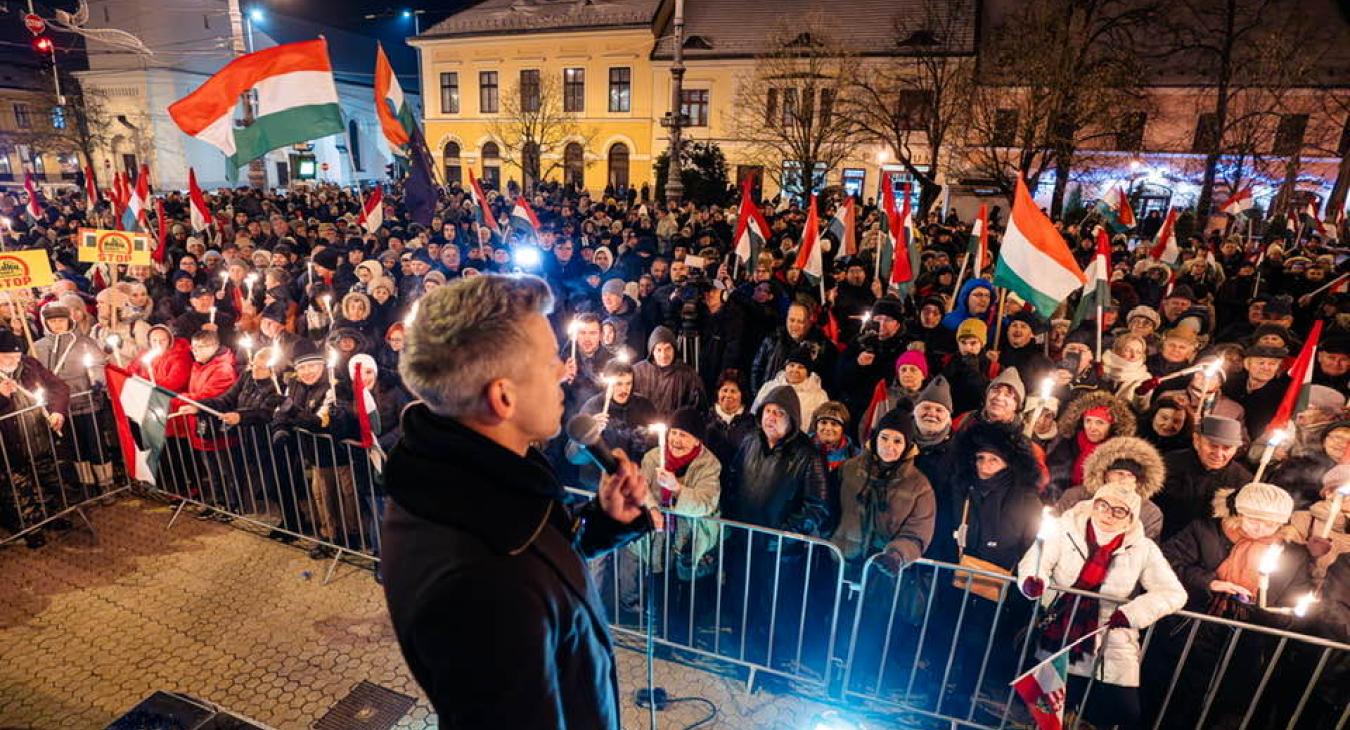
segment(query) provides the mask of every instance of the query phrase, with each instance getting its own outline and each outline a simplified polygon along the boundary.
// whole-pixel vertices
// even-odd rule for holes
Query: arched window
[[[500,165],[500,153],[498,145],[494,142],[488,142],[483,145],[481,150],[482,164],[482,174],[483,182],[494,189],[500,189],[501,170]]]
[[[540,148],[536,142],[528,142],[523,146],[522,155],[522,167],[524,190],[532,191],[540,176]]]
[[[445,144],[443,150],[443,160],[446,183],[451,184],[459,183],[462,181],[461,154],[460,146],[457,142],[451,141]]]
[[[584,188],[584,149],[580,143],[574,142],[567,144],[564,150],[565,184],[569,187],[576,188]]]
[[[363,160],[362,162],[359,129],[356,120],[350,120],[348,124],[348,142],[350,154],[355,171],[359,172],[364,170]]]
[[[623,143],[616,143],[610,147],[608,155],[608,184],[614,188],[627,187],[629,182],[629,148]]]

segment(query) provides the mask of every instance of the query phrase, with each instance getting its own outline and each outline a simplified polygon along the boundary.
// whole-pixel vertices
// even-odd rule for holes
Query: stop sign
[[[45,21],[37,15],[32,13],[27,13],[23,19],[24,25],[32,34],[37,35],[44,31],[46,27]]]
[[[320,169],[325,172],[329,170],[330,166],[329,163],[325,162],[321,164]]]

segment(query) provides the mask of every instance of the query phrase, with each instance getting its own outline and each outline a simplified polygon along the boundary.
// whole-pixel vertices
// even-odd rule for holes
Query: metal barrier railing
[[[48,526],[58,526],[69,517],[77,517],[90,532],[94,529],[84,513],[85,506],[106,499],[127,488],[115,441],[105,440],[113,432],[103,390],[91,390],[71,394],[60,424],[53,424],[53,415],[41,393],[16,392],[13,402],[18,408],[0,416],[0,464],[4,469],[4,484],[0,486],[0,526],[8,533],[0,536],[0,545],[27,537]]]

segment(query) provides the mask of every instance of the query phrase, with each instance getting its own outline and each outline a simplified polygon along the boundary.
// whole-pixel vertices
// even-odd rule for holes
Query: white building
[[[77,74],[88,98],[103,107],[94,115],[115,127],[107,133],[109,145],[93,160],[100,187],[109,187],[116,171],[133,172],[148,163],[152,186],[161,189],[186,189],[189,167],[195,169],[199,184],[205,189],[227,185],[225,157],[217,148],[183,134],[168,114],[167,107],[193,90],[232,59],[232,38],[255,50],[322,36],[327,39],[348,132],[273,151],[264,158],[268,187],[285,186],[312,168],[315,180],[345,185],[382,179],[393,156],[381,133],[373,99],[374,39],[272,13],[255,17],[239,16],[239,5],[221,0],[181,0],[169,6],[154,0],[91,0],[89,27],[117,28],[140,38],[155,54],[151,57],[112,49],[96,41],[89,41],[89,70]],[[420,104],[412,75],[400,79],[408,100],[420,118]],[[239,169],[237,184],[248,184],[248,168]],[[244,118],[241,104],[237,119]]]

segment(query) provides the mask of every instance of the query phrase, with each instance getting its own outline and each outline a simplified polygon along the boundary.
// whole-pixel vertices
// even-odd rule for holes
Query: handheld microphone
[[[575,416],[567,422],[566,435],[573,441],[608,475],[614,475],[618,469],[618,462],[603,441],[603,426],[591,416],[583,413]],[[660,505],[649,488],[642,508],[649,512],[655,522],[655,515],[660,514]]]

